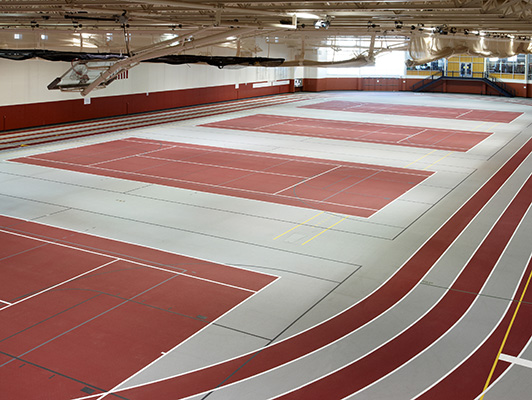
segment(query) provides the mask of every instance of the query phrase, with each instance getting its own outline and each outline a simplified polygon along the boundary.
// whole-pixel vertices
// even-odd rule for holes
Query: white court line
[[[6,307],[0,308],[0,312],[6,309],[37,296],[44,293],[54,289],[69,282],[95,271],[107,266],[119,260],[120,259],[114,259],[106,263],[90,270],[69,279],[47,288],[30,296],[24,298],[20,300],[10,304]]]
[[[390,140],[364,139],[359,138],[369,137],[374,134],[380,132],[369,132],[357,138],[352,138],[349,136],[336,136],[313,134],[312,137],[329,139],[331,138],[342,140],[346,140],[358,142],[373,143],[380,144],[380,143],[392,145],[397,145],[397,141]],[[459,147],[446,146],[438,145],[436,149],[443,150],[449,150],[465,152],[463,148]],[[405,146],[423,148],[430,149],[435,147],[431,145],[421,145],[409,144]],[[288,133],[280,131],[271,130],[271,133],[288,134]],[[301,136],[305,136],[304,134],[296,133],[289,133],[292,135]],[[245,130],[242,128],[232,128],[234,129]],[[385,133],[386,134],[391,136],[393,134]]]
[[[97,162],[89,164],[85,164],[83,165],[90,166],[95,166],[100,164],[112,162],[127,159],[132,157],[143,156],[156,152],[173,148],[175,146],[163,145],[158,145],[164,147],[162,148],[158,148],[154,150],[148,151],[144,151],[139,153],[133,154],[127,156],[119,157],[112,159]]]
[[[3,303],[8,305],[12,305],[12,303],[6,301],[0,300],[0,303]]]
[[[181,160],[171,159],[159,157],[150,156],[146,156],[143,154],[139,154],[138,156],[143,158],[147,158],[156,160],[167,161],[178,163],[190,164],[208,167],[221,168],[234,170],[253,173],[263,173],[271,175],[304,179],[307,177],[294,175],[271,172],[264,170],[253,170],[228,166],[213,164],[209,164],[189,161],[185,160]]]
[[[208,282],[249,292],[255,293],[256,291],[249,289],[232,285],[226,283],[215,281],[209,279],[191,275],[185,273],[151,265],[119,257],[112,256],[107,254],[89,250],[73,246],[55,242],[18,233],[0,229],[0,232],[14,235],[35,240],[41,242],[59,246],[84,252],[115,259],[113,261],[123,261],[129,263],[136,264],[145,267],[159,270],[192,279]],[[2,310],[8,307],[0,308],[0,312]]]
[[[512,356],[505,354],[501,354],[499,358],[499,360],[505,361],[514,364],[529,368],[532,368],[532,361],[530,360],[525,359]]]
[[[108,168],[94,167],[88,167],[90,168],[99,169],[104,171],[121,173],[141,176],[144,177],[161,179],[170,181],[181,182],[202,186],[218,188],[225,190],[229,190],[252,193],[269,196],[276,196],[292,200],[305,200],[303,201],[345,207],[355,209],[360,209],[373,211],[377,211],[377,209],[330,202],[321,201],[299,197],[295,197],[291,196],[258,191],[249,189],[235,188],[234,187],[211,184],[174,178],[164,177],[134,172],[127,172]],[[35,160],[70,165],[78,167],[83,167],[83,165],[60,161],[50,161],[45,159],[41,159],[37,157],[27,157]],[[382,172],[391,172],[385,170]]]
[[[470,110],[458,115],[458,116],[455,117],[455,119],[459,119],[461,117],[474,111],[475,110],[470,109],[472,110]]]
[[[165,357],[179,347],[183,345],[194,337],[198,335],[210,326],[214,324],[232,311],[251,299],[253,297],[270,286],[282,278],[277,276],[277,278],[262,288],[227,311],[211,322],[207,324],[202,328],[181,342],[177,344],[171,349],[163,353],[157,358],[150,363],[146,365],[136,372],[122,381],[106,392],[72,399],[73,400],[81,400],[92,399],[98,397],[98,400],[114,393],[129,389],[128,387],[121,389],[118,387],[125,385],[129,381]]]
[[[46,130],[23,131],[10,135],[6,135],[6,143],[15,139],[19,141],[24,140],[29,140],[41,138],[48,138],[52,136],[61,136],[90,133],[97,134],[150,126],[177,122],[190,119],[194,119],[229,113],[281,104],[296,102],[305,99],[282,99],[273,103],[273,100],[264,101],[257,104],[250,103],[218,106],[211,109],[201,109],[193,112],[183,113],[176,111],[168,113],[160,113],[156,115],[129,117],[122,117],[90,124],[82,124],[72,125],[59,129],[55,128]]]
[[[312,354],[324,348],[332,345],[346,337],[356,332],[377,319],[394,308],[419,286],[422,281],[434,268],[434,267],[457,241],[465,231],[477,218],[492,200],[496,196],[524,162],[524,159],[512,172],[480,209],[434,263],[432,266],[412,289],[387,310],[353,331],[322,347],[285,363],[247,378],[236,381],[220,387],[231,386],[264,374]],[[375,293],[396,275],[399,270],[413,257],[465,206],[507,163],[501,166],[489,177],[485,183],[481,186],[456,210],[424,241],[392,275],[376,289],[354,304],[319,323],[304,330],[279,341],[273,344],[273,346],[286,341],[316,327],[324,324],[340,315],[359,304]],[[244,356],[251,356],[259,350],[255,350],[234,357],[186,372],[121,389],[112,388],[113,392],[109,391],[108,394],[115,393],[172,379],[216,366]],[[526,143],[515,151],[510,159],[517,155],[523,148]],[[186,398],[191,398],[201,394],[214,391],[210,389],[206,392],[197,393]],[[77,400],[88,399],[96,397],[95,395],[74,399]],[[502,212],[497,220],[502,216]],[[509,202],[505,209],[509,206]],[[496,220],[492,226],[496,224]]]
[[[437,301],[416,320],[392,337],[365,354],[321,376],[296,387],[283,393],[279,397],[291,393],[308,386],[317,381],[323,380],[339,371],[352,365],[364,358],[369,357],[374,353],[403,334],[408,335],[408,330],[422,320],[439,305],[450,290],[446,290]],[[476,296],[465,312],[459,318],[454,324],[447,328],[445,332],[435,340],[422,350],[404,363],[362,388],[348,395],[344,399],[363,392],[367,390],[411,363],[419,357],[427,352],[449,334],[471,311],[481,296]],[[481,248],[487,238],[509,208],[514,199],[518,196],[526,183],[525,181],[493,223],[490,228],[481,241],[460,270],[456,275],[453,281],[449,286],[451,289],[456,282],[461,277],[463,272]],[[493,269],[485,280],[479,292],[480,294],[484,290],[506,252],[509,246],[531,208],[529,204],[525,213],[513,231],[510,238],[494,264]],[[386,310],[383,314],[388,312],[399,303],[395,303],[390,309]],[[421,279],[416,286],[409,293],[421,285]],[[344,337],[348,336],[360,329],[360,328],[347,334]],[[520,283],[517,282],[515,290],[516,292]],[[429,274],[427,272],[422,279]],[[466,230],[464,228],[460,235]],[[486,204],[490,203],[493,197]],[[331,346],[330,344],[322,347]]]
[[[296,183],[280,190],[272,194],[277,195],[282,192],[290,189],[294,187],[305,183],[311,180],[326,174],[342,167],[342,165],[337,165],[337,166],[326,171],[311,177],[307,178],[302,181]]]
[[[204,258],[200,258],[176,252],[171,252],[166,249],[145,245],[141,246],[136,243],[129,241],[125,240],[121,240],[118,242],[132,245],[138,247],[152,249],[165,254],[170,254],[173,256],[178,256],[193,260],[198,261],[221,265],[236,270],[250,272],[250,270],[245,268],[222,263],[218,261]],[[38,221],[24,219],[20,218],[10,217],[0,214],[5,217],[10,219],[19,220],[27,222],[49,228],[52,226]],[[110,241],[117,241],[116,238],[109,237],[101,235],[89,235],[91,236],[103,239]],[[261,272],[255,272],[255,273],[268,276],[275,278],[280,278],[280,276],[269,273]],[[73,229],[69,229],[68,231],[86,235],[86,232]],[[131,260],[123,259],[125,261],[129,261]],[[84,250],[81,247],[80,250]]]
[[[429,128],[425,128],[418,132],[410,135],[405,138],[398,141],[396,142],[399,143],[403,141],[408,140],[409,140],[415,136],[419,135],[427,131],[428,129]]]
[[[308,163],[323,165],[329,165],[333,167],[338,165],[338,163],[329,162],[323,159],[310,159],[303,157],[291,158],[290,156],[286,156],[283,158],[271,153],[255,152],[251,150],[242,150],[242,152],[231,151],[224,149],[201,145],[194,145],[178,144],[174,142],[158,141],[147,139],[144,141],[139,141],[134,138],[125,138],[120,140],[138,143],[157,143],[161,142],[168,143],[172,143],[172,147],[191,148],[208,148],[209,151],[235,155],[243,155],[261,158],[270,158],[285,161],[290,161]],[[413,172],[409,169],[402,167],[389,167],[367,164],[346,162],[340,165],[349,168],[355,168],[385,172],[394,172],[399,174],[419,176],[428,176],[426,175]],[[36,159],[40,159],[34,156],[29,156],[25,158]],[[416,171],[423,172],[420,170],[413,170]]]

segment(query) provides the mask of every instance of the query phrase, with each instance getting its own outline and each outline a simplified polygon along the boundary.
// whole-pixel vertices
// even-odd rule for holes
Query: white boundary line
[[[509,363],[518,365],[529,368],[532,368],[532,361],[530,360],[525,359],[508,355],[504,353],[500,355],[499,360],[505,361]]]
[[[179,163],[196,165],[208,167],[213,167],[217,168],[234,170],[252,173],[274,175],[279,176],[295,178],[304,179],[308,177],[294,175],[271,172],[264,170],[253,170],[242,168],[221,165],[213,164],[209,164],[183,160],[170,159],[161,157],[147,156],[140,154],[138,157],[164,161],[174,162],[177,164]]]
[[[199,330],[157,358],[124,380],[113,387],[113,388],[106,392],[72,399],[73,400],[82,400],[96,398],[101,399],[108,395],[119,392],[124,390],[128,390],[130,388],[120,389],[117,390],[117,388],[123,385],[127,382],[135,377],[165,357],[173,351],[179,347],[183,345],[194,337],[198,335],[204,330],[215,323],[229,313],[243,304],[248,301],[259,293],[275,283],[281,277],[279,277],[262,288],[230,309],[208,324],[203,328]]]
[[[429,350],[445,337],[469,314],[481,296],[476,296],[476,297],[468,308],[464,313],[452,326],[447,329],[445,333],[420,352],[399,367],[362,389],[349,395],[346,398],[353,395],[358,394],[375,385],[389,376],[397,372]],[[531,208],[530,204],[525,214],[513,232],[510,239],[505,246],[488,277],[486,279],[482,287],[479,291],[480,294],[488,283],[495,271],[500,261],[505,254],[508,247],[513,239],[526,216]],[[518,289],[521,282],[522,276],[517,282],[512,297],[514,297],[516,292]],[[445,293],[432,308],[418,320],[422,318],[435,307],[445,295]],[[490,334],[496,329],[504,317],[505,312],[497,324],[492,330]],[[461,361],[459,365],[461,365],[472,354],[470,354]],[[525,271],[529,261],[525,265],[525,269],[521,275],[523,275]],[[475,251],[474,255],[482,243],[481,243]],[[457,277],[450,286],[451,288],[458,276]],[[497,223],[501,217],[499,216],[496,222]],[[489,338],[489,335],[488,335],[483,342]],[[508,309],[511,302],[509,302],[507,308]],[[404,330],[410,328],[413,324],[408,327]],[[490,230],[489,234],[493,228],[493,225]],[[451,372],[458,367],[457,365]],[[484,241],[487,236],[483,239]]]
[[[333,171],[343,167],[342,165],[339,165],[335,167],[323,172],[313,176],[307,178],[301,181],[289,186],[274,193],[272,194],[275,195],[279,195],[279,193],[283,192],[290,189],[303,184],[309,181],[319,177],[323,175],[325,175]]]
[[[52,286],[33,294],[33,295],[26,297],[7,306],[0,309],[2,311],[13,306],[30,299],[43,293],[47,292],[76,279],[100,269],[120,260],[116,258],[104,264],[83,273],[73,277],[69,279]]]
[[[229,287],[236,289],[254,293],[257,291],[228,284],[192,275],[190,275],[180,271],[175,271],[161,267],[147,264],[136,261],[110,255],[73,246],[55,242],[18,233],[0,229],[0,233],[5,233],[36,240],[45,243],[76,250],[101,256],[115,259],[115,261],[122,261],[128,263],[136,264],[148,268],[155,269],[189,278],[203,281]],[[0,312],[2,310],[8,307],[0,308]],[[17,304],[16,302],[11,305]]]
[[[487,389],[476,397],[475,400],[479,400],[480,399],[487,394],[488,394],[491,389],[505,377],[508,372],[512,369],[513,365],[510,365],[500,376],[489,385]],[[527,343],[523,348],[519,355],[519,357],[521,357],[532,343],[532,336]]]
[[[366,210],[373,211],[378,211],[375,209],[366,207],[349,205],[304,198],[258,191],[249,189],[233,188],[235,187],[211,184],[175,178],[164,177],[134,172],[127,172],[106,168],[92,166],[86,167],[117,173],[134,175],[151,178],[152,179],[158,179],[185,183],[216,188],[226,190],[245,192],[257,194],[265,196],[276,196],[287,199],[294,200],[302,200],[306,202],[311,202],[318,203],[317,205],[322,204]],[[54,162],[60,164],[64,164],[82,168],[86,166],[60,161],[52,161],[35,157],[31,157],[31,159],[48,162]],[[243,198],[247,200],[256,200],[254,199]],[[74,172],[86,173],[82,171],[76,171]],[[112,177],[116,179],[122,179],[124,178]],[[233,197],[242,197],[240,196],[233,195]],[[190,189],[177,187],[183,189],[190,190]],[[219,193],[210,193],[214,195]]]
[[[154,250],[174,256],[180,256],[188,258],[194,261],[200,261],[222,265],[229,268],[249,272],[251,272],[276,278],[280,278],[280,276],[269,273],[259,272],[244,268],[227,264],[221,262],[175,252],[151,246],[141,245],[137,243],[100,235],[89,234],[78,230],[54,226],[40,222],[16,217],[11,217],[6,215],[0,214],[0,216],[19,221],[23,221],[53,229],[57,229],[69,232],[74,232],[83,235],[95,237],[115,242],[118,242],[132,245],[141,248],[146,248]],[[123,257],[124,261],[133,261]],[[122,258],[109,255],[106,256],[116,258]],[[73,246],[72,248],[77,249],[79,248]],[[15,232],[7,231],[11,234]],[[28,235],[30,238],[34,238],[32,236]],[[84,250],[81,246],[79,249]],[[91,250],[87,250],[85,251],[91,252]],[[95,254],[99,254],[96,251]],[[105,255],[107,254],[103,253],[101,254]]]
[[[409,262],[426,243],[451,219],[457,213],[510,161],[529,142],[527,141],[513,153],[511,157],[492,174],[471,196],[440,225],[440,227],[421,244],[418,249],[411,254],[396,271],[378,287],[359,301],[334,315],[319,323],[302,331],[273,344],[277,345],[314,328],[325,323],[359,304],[374,294],[397,274],[405,264]],[[528,156],[512,171],[508,177],[498,188],[478,212],[457,236],[434,263],[424,276],[420,278],[418,284],[414,287],[391,307],[387,310],[345,336],[349,335],[367,325],[392,309],[415,289],[432,270],[434,267],[453,245],[457,240],[492,200],[516,172]],[[259,349],[230,358],[224,361],[183,373],[177,374],[173,376],[155,380],[151,382],[122,389],[119,391],[130,389],[171,379],[222,364],[238,358],[251,355],[263,349]],[[288,362],[255,375],[224,386],[229,386],[252,378],[263,374],[287,364],[320,350],[321,349],[317,349],[312,352],[304,355]],[[188,397],[192,397],[212,391],[212,388],[206,392],[197,393]],[[344,337],[342,337],[327,345],[328,347]]]
[[[381,103],[369,102],[358,102],[346,100],[330,100],[328,101],[297,107],[300,108],[305,108],[316,109],[326,111],[337,111],[358,112],[362,111],[352,111],[347,108],[354,108],[369,105],[377,105],[387,109],[391,106],[396,106],[405,107],[409,109],[416,108],[429,108],[433,109],[431,112],[438,115],[440,111],[435,109],[463,111],[464,110],[452,107],[427,106],[421,105]],[[508,122],[488,121],[464,119],[462,120],[465,121],[492,123],[496,122],[499,123],[511,123],[525,113],[521,112],[477,109],[469,109],[468,111],[453,117],[432,116],[426,117],[423,115],[418,115],[398,114],[364,110],[363,112],[373,114],[397,116],[431,118],[455,120],[466,114],[476,111],[490,112],[490,115],[495,113],[512,114],[520,114]],[[332,109],[313,107],[314,105],[330,103],[335,101],[348,103],[350,102],[354,104],[354,106],[348,106],[344,109]]]
[[[315,382],[322,380],[370,355],[376,351],[394,340],[420,321],[434,309],[442,300],[447,295],[448,289],[441,296],[432,306],[417,319],[394,336],[365,354],[360,356],[356,359],[349,362],[318,378],[316,378],[281,394],[276,395],[275,398],[294,392]],[[437,343],[463,319],[478,299],[478,295],[461,317],[441,336],[420,352],[403,364],[365,387],[344,397],[345,399],[356,394],[358,394],[375,385],[385,378],[399,370],[414,360],[427,351]],[[477,252],[509,206],[511,200],[492,225],[489,231],[486,233],[481,241],[457,274],[453,281],[449,286],[451,288],[460,276]],[[491,272],[484,282],[483,287],[484,288],[510,243],[525,217],[523,217],[514,231],[510,239],[506,244]],[[340,340],[342,340],[361,329],[363,325],[355,330],[334,342],[323,347],[300,358],[301,359],[307,356],[323,349]],[[387,313],[395,307],[420,285],[419,281],[418,284],[402,299],[380,315]],[[291,363],[296,360],[293,360],[283,365]],[[518,193],[516,193],[512,200],[516,197]],[[221,388],[229,386],[230,385],[226,385]],[[278,369],[278,367],[270,370]]]
[[[493,327],[483,340],[466,356],[462,360],[439,379],[425,389],[414,397],[413,400],[420,397],[449,376],[472,356],[481,348],[499,326],[505,317],[510,307],[511,303],[515,301],[513,299],[518,290],[527,268],[531,260],[532,254],[528,259],[522,272],[520,277],[517,282],[512,296],[512,300],[507,302],[508,304],[505,310],[501,315],[498,322]],[[481,393],[479,396],[483,395]]]
[[[154,139],[143,139],[143,141],[135,140],[140,138],[131,137],[118,140],[140,143],[152,142],[152,144],[161,144],[175,147],[188,148],[207,148],[209,151],[237,155],[243,155],[262,158],[269,158],[282,160],[288,162],[297,162],[335,166],[341,163],[341,166],[348,168],[355,168],[383,172],[392,172],[405,175],[424,176],[431,176],[422,173],[426,171],[402,167],[397,167],[359,163],[338,161],[323,159],[317,159],[300,156],[294,156],[286,155],[282,157],[278,154],[248,150],[234,151],[234,149],[227,149],[216,147],[183,143],[163,141],[159,141]],[[34,156],[27,156],[22,158],[38,158]]]

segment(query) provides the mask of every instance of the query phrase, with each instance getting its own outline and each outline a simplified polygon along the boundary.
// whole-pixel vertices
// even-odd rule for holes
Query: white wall
[[[195,64],[174,66],[165,64],[143,63],[129,70],[129,78],[124,80],[116,80],[105,89],[96,90],[90,93],[89,97],[95,97],[154,92],[204,87],[290,79],[294,77],[294,68],[276,68],[256,67],[232,68],[228,67],[221,69],[212,66]],[[80,93],[61,92],[57,90],[49,91],[46,86],[70,68],[70,63],[64,62],[53,62],[37,59],[21,61],[15,61],[0,59],[0,106],[75,99],[81,98]],[[265,43],[258,43],[263,51],[257,56],[264,56]],[[279,57],[282,52],[278,48],[271,57]],[[228,50],[228,55],[234,55],[234,51]]]

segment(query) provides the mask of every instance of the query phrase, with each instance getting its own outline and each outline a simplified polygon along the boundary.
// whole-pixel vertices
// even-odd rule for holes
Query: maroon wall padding
[[[19,129],[131,114],[240,99],[284,93],[295,92],[294,81],[290,80],[290,84],[284,85],[253,88],[253,83],[240,84],[238,89],[233,85],[209,87],[105,97],[91,98],[91,105],[85,105],[83,98],[71,100],[4,106],[0,106],[0,131]],[[302,91],[312,92],[345,90],[366,91],[411,91],[413,85],[422,79],[388,78],[304,78]],[[498,95],[500,94],[483,82],[450,81],[446,80],[432,88],[433,92],[478,94],[487,95]],[[532,90],[526,83],[510,83],[505,83],[514,89],[518,97],[532,97]]]
[[[240,84],[238,89],[233,85],[178,90],[92,98],[90,104],[84,105],[84,98],[69,100],[37,103],[5,106],[0,106],[0,131],[10,130],[72,122],[138,113],[233,100],[261,96],[292,92],[294,91],[293,79],[290,84],[253,88],[253,83]]]
[[[389,78],[323,78],[319,79],[313,78],[308,78],[303,80],[303,91],[315,92],[333,90],[351,90],[374,91],[411,91],[414,85],[423,79]],[[443,81],[431,88],[430,92],[457,93],[491,95],[500,95],[498,92],[482,81],[455,81],[447,80]],[[528,89],[528,85],[524,83],[516,83],[504,82],[509,86],[514,89],[517,97],[532,97],[532,88]]]

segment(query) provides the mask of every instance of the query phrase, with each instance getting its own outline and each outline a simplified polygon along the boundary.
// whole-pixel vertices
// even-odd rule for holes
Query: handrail
[[[437,79],[443,78],[456,79],[463,79],[484,80],[488,84],[501,92],[501,94],[509,95],[513,97],[515,96],[515,90],[504,82],[489,74],[489,72],[472,72],[470,76],[464,76],[458,71],[446,71],[444,74],[443,71],[439,71],[416,83],[412,87],[412,91],[420,91],[428,86]]]
[[[484,78],[488,80],[497,85],[507,92],[513,96],[515,96],[515,90],[508,85],[506,83],[487,72],[484,73]]]
[[[433,80],[441,78],[443,75],[443,71],[437,71],[437,72],[420,81],[415,83],[412,87],[413,92],[414,91],[432,82]]]

